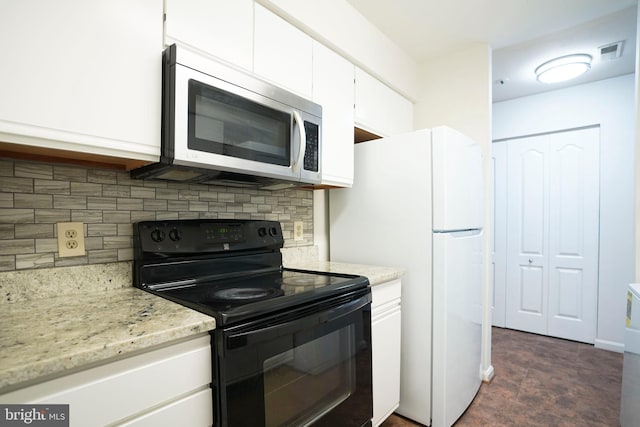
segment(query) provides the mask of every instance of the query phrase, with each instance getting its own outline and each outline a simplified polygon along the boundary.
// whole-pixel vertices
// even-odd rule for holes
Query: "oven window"
[[[289,425],[305,425],[320,417],[344,401],[355,392],[356,376],[354,325],[343,328],[265,360],[263,365],[264,385],[265,426],[270,427]]]
[[[232,93],[206,85],[194,80],[189,80],[189,107],[188,124],[189,132],[188,145],[191,149],[284,166],[290,166],[291,128],[291,118],[290,114],[257,103]]]

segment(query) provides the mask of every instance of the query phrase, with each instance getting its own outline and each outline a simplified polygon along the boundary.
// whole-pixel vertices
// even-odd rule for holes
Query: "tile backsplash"
[[[0,162],[0,271],[7,271],[129,261],[133,258],[132,239],[132,223],[145,220],[208,218],[237,219],[264,219],[281,221],[286,248],[313,245],[313,195],[311,190],[297,189],[273,191],[131,179],[128,172],[66,165],[24,161],[2,158]],[[59,258],[55,228],[58,222],[84,222],[86,256]],[[293,241],[293,221],[304,221],[304,238],[300,241]]]

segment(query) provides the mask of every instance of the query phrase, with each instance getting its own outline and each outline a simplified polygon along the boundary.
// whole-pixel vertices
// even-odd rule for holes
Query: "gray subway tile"
[[[5,208],[0,208],[0,223],[7,223],[11,224],[20,223],[34,223],[34,209],[27,209]]]
[[[1,242],[0,247],[0,255],[11,255],[24,254],[35,253],[35,246],[34,239],[15,239]]]
[[[91,223],[103,223],[103,211],[99,210],[71,210],[71,221],[76,222],[80,222],[88,224]]]
[[[46,223],[69,222],[71,219],[71,211],[68,209],[35,209],[35,223]]]
[[[53,195],[53,207],[57,209],[87,209],[87,198],[83,196]]]
[[[114,236],[118,234],[118,225],[114,224],[87,224],[87,236]]]
[[[45,254],[36,254],[16,255],[15,265],[17,270],[23,269],[46,268],[50,268],[55,266],[54,259],[54,255],[50,253]]]
[[[71,182],[70,185],[71,195],[82,196],[89,196],[98,197],[102,195],[102,184],[91,183],[81,182]]]
[[[88,252],[89,262],[92,264],[118,262],[118,254],[117,249],[104,249],[102,250],[95,250]]]
[[[130,189],[130,195],[132,198],[151,199],[155,199],[156,192],[155,188],[140,186],[132,186]]]
[[[103,211],[103,223],[114,223],[116,224],[121,223],[131,223],[131,217],[130,212],[126,211]]]
[[[87,209],[100,210],[117,210],[117,198],[113,197],[87,197]]]
[[[2,178],[0,181],[0,191],[10,193],[33,193],[34,189],[34,180],[30,178],[9,177],[7,178]]]
[[[143,211],[143,200],[141,199],[121,198],[117,198],[117,210],[138,211]]]
[[[3,208],[13,208],[14,206],[14,201],[13,203],[14,198],[14,194],[12,193],[0,193],[0,207]]]
[[[15,193],[14,198],[14,208],[53,208],[53,195],[40,194]]]
[[[11,223],[0,223],[0,240],[13,239],[15,238],[15,224]]]
[[[35,253],[53,253],[58,252],[58,243],[56,238],[35,238]]]
[[[14,167],[14,176],[18,177],[27,178],[49,179],[53,179],[53,167],[50,165],[45,163],[17,162]]]
[[[15,224],[15,238],[54,238],[54,228],[53,224]]]
[[[53,171],[54,179],[57,180],[75,182],[86,182],[88,172],[86,168],[62,165],[54,165]]]
[[[8,255],[6,256],[0,256],[0,271],[11,271],[15,270],[15,256],[13,255]],[[10,296],[4,295],[0,296],[0,297],[5,298],[10,298]]]
[[[87,172],[87,182],[97,183],[102,184],[117,184],[117,175],[116,171],[111,170],[93,169],[89,169]]]
[[[70,195],[70,181],[49,180],[45,180],[37,179],[34,182],[34,192],[41,194],[55,194]]]

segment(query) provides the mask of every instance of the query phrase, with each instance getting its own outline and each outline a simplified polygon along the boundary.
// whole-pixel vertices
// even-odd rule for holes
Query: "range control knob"
[[[269,235],[273,237],[274,237],[278,234],[277,231],[276,227],[270,227],[269,230]]]
[[[173,228],[169,233],[169,237],[173,242],[181,240],[181,233],[177,228]]]
[[[151,239],[155,242],[161,242],[165,239],[165,235],[164,231],[161,230],[156,228],[151,233]]]
[[[258,235],[261,237],[265,237],[267,233],[267,231],[265,227],[260,227],[258,230]]]

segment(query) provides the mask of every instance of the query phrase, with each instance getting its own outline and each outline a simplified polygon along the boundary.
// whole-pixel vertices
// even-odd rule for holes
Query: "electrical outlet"
[[[303,222],[301,221],[295,221],[294,224],[294,241],[299,241],[303,240],[304,229]]]
[[[69,222],[67,223],[57,223],[58,252],[60,257],[85,256],[85,251],[83,223],[79,222]]]

